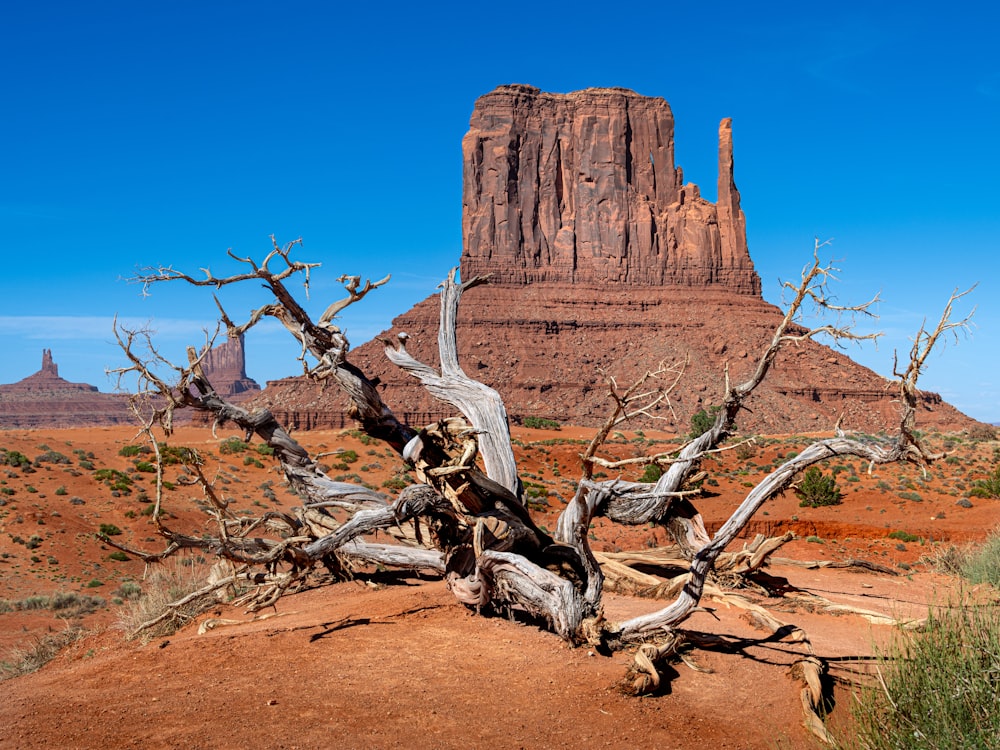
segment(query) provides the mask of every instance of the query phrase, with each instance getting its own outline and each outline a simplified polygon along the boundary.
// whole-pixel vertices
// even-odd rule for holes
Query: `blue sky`
[[[111,337],[112,316],[152,325],[166,354],[177,357],[215,318],[209,295],[166,284],[145,299],[125,280],[138,266],[163,263],[191,271],[208,265],[217,275],[235,270],[225,251],[262,258],[274,233],[281,241],[304,238],[303,258],[324,263],[310,293],[318,311],[335,296],[339,274],[394,275],[390,284],[345,314],[342,323],[356,344],[387,328],[392,318],[432,292],[461,254],[461,143],[475,99],[500,84],[518,82],[561,93],[591,86],[620,86],[667,99],[675,112],[676,161],[707,198],[715,199],[717,122],[733,117],[736,180],[746,211],[750,249],[769,301],[778,301],[778,279],[794,278],[811,256],[814,237],[835,240],[829,252],[841,262],[840,300],[853,303],[880,291],[882,343],[849,352],[883,375],[925,317],[935,320],[952,289],[980,284],[958,313],[977,307],[972,333],[933,357],[921,383],[978,419],[1000,422],[1000,214],[998,210],[1000,63],[995,37],[999,13],[986,3],[749,3],[657,4],[536,3],[527,12],[506,4],[388,2],[346,9],[324,2],[47,2],[7,4],[0,15],[0,70],[5,71],[0,113],[0,229],[4,245],[0,295],[0,382],[14,382],[38,370],[42,348],[51,348],[64,378],[112,389],[103,371],[122,363]],[[248,373],[261,382],[297,372],[295,344],[272,325],[249,340]],[[222,299],[235,317],[265,298],[237,292]]]

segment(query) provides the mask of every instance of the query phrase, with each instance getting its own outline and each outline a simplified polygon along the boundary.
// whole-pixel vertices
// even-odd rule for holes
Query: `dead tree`
[[[304,501],[294,514],[274,513],[252,520],[229,516],[222,498],[211,499],[219,533],[208,539],[176,533],[157,520],[169,552],[184,547],[199,547],[231,562],[236,567],[230,578],[249,580],[258,586],[245,600],[252,610],[272,603],[319,568],[340,576],[352,565],[369,564],[428,569],[443,574],[457,600],[482,612],[525,612],[537,618],[570,644],[588,643],[615,650],[641,645],[634,689],[641,692],[660,680],[655,664],[677,646],[679,626],[699,603],[712,567],[764,502],[789,486],[800,471],[834,456],[854,455],[876,464],[900,461],[924,464],[936,458],[921,443],[913,427],[919,371],[941,336],[964,327],[968,319],[952,322],[953,295],[935,329],[918,333],[907,366],[898,371],[901,414],[898,436],[884,440],[844,435],[818,441],[777,468],[753,489],[717,533],[709,538],[684,489],[702,456],[718,447],[747,397],[763,380],[782,346],[826,332],[838,339],[857,338],[845,324],[806,329],[796,323],[806,299],[828,309],[867,314],[869,306],[834,308],[823,290],[833,268],[819,264],[818,251],[796,286],[789,310],[747,382],[726,387],[725,398],[711,430],[681,447],[677,456],[643,458],[667,463],[667,471],[655,485],[593,480],[593,465],[601,462],[596,452],[613,428],[630,415],[668,401],[670,385],[682,374],[683,366],[662,366],[622,393],[612,386],[613,412],[585,454],[583,476],[552,537],[536,525],[526,509],[502,400],[496,392],[468,377],[459,365],[455,337],[458,303],[464,291],[484,280],[455,281],[454,271],[441,286],[440,371],[415,359],[407,352],[405,335],[386,347],[387,356],[462,415],[417,429],[400,422],[364,373],[347,361],[348,340],[334,323],[334,315],[389,280],[361,285],[358,277],[341,277],[349,294],[313,321],[287,288],[284,280],[301,273],[307,281],[315,265],[292,260],[290,253],[297,243],[275,246],[259,266],[248,258],[237,258],[250,269],[235,276],[195,278],[167,267],[147,270],[138,278],[144,285],[175,280],[215,288],[248,281],[262,282],[275,296],[239,326],[219,307],[230,336],[247,331],[265,316],[275,317],[299,341],[309,377],[334,379],[351,399],[353,413],[367,433],[388,443],[410,464],[419,483],[404,489],[392,502],[367,489],[332,480],[266,409],[252,412],[219,398],[202,371],[194,348],[172,384],[156,376],[135,345],[140,334],[118,330],[119,341],[131,364],[120,373],[137,373],[143,390],[155,392],[160,400],[147,413],[145,428],[150,434],[157,425],[169,432],[174,409],[191,408],[212,414],[216,424],[232,423],[271,446],[285,476]],[[655,612],[618,623],[605,621],[602,609],[603,571],[588,543],[588,531],[595,512],[625,523],[659,522],[673,529],[690,557],[690,568],[672,602]],[[364,537],[375,530],[395,534],[395,544],[375,544]],[[158,475],[157,510],[161,501],[162,473]],[[665,385],[647,387],[659,378]]]

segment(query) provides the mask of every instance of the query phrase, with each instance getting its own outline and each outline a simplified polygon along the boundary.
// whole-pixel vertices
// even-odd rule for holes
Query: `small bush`
[[[807,469],[795,490],[800,500],[800,507],[816,507],[837,505],[841,503],[842,493],[834,477],[825,475],[816,466]]]
[[[711,406],[708,410],[702,409],[692,415],[690,420],[691,430],[688,438],[693,439],[699,437],[710,429],[714,425],[717,414],[720,410],[720,406]]]
[[[114,561],[120,561],[122,562],[131,560],[125,552],[120,550],[116,550],[109,555],[107,559]]]
[[[407,475],[396,475],[382,482],[382,488],[397,491],[401,491],[414,481]]]
[[[64,464],[72,464],[72,460],[67,456],[51,449],[47,449],[46,451],[35,458],[34,463],[35,466],[39,466],[43,463]]]
[[[151,449],[145,446],[131,445],[126,445],[118,450],[118,455],[125,457],[132,457],[151,452]]]
[[[64,486],[58,486],[54,492],[55,495],[60,496],[64,496],[68,494],[68,492]]]
[[[173,446],[160,442],[158,446],[161,461],[163,465],[199,465],[203,462],[196,450],[188,447],[178,446]]]
[[[896,530],[888,534],[888,538],[898,540],[904,542],[918,542],[921,538],[917,535],[900,530]]]
[[[523,426],[527,428],[551,430],[561,430],[561,424],[557,421],[545,418],[533,416],[528,416],[523,418]]]
[[[0,465],[8,465],[15,468],[22,467],[30,467],[31,463],[30,459],[23,454],[17,451],[0,448]]]
[[[102,535],[109,536],[115,536],[123,534],[120,528],[113,524],[100,524],[99,530]]]
[[[997,466],[992,473],[985,479],[981,479],[974,482],[972,487],[969,491],[969,495],[974,497],[989,498],[1000,498],[1000,466]]]
[[[659,480],[663,473],[662,468],[656,464],[650,464],[645,467],[644,473],[638,482],[653,484]]]
[[[223,441],[219,446],[219,453],[225,455],[243,453],[249,449],[249,444],[246,442],[236,437],[230,437]]]

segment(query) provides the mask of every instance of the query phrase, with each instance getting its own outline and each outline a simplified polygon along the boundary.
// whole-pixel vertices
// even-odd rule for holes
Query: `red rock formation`
[[[527,86],[502,86],[477,100],[462,150],[465,158],[462,278],[489,273],[493,284],[560,283],[728,289],[741,294],[760,295],[760,283],[746,247],[744,220],[733,178],[732,138],[728,119],[720,127],[719,205],[701,199],[697,185],[683,185],[682,171],[674,165],[673,114],[664,99],[644,97],[626,89],[590,89],[569,94],[548,94]]]
[[[234,339],[229,339],[206,352],[202,359],[202,365],[206,375],[216,390],[222,397],[238,402],[252,397],[261,391],[259,384],[247,376],[245,365],[244,337],[241,335]]]
[[[58,365],[53,361],[51,350],[43,349],[41,370],[13,384],[0,385],[0,429],[52,427],[72,427],[101,424],[118,424],[134,422],[134,417],[127,407],[126,399],[123,395],[102,393],[93,385],[68,382],[58,375]]]
[[[489,274],[491,285],[474,288],[463,298],[458,325],[459,352],[467,372],[501,392],[513,420],[535,415],[578,425],[597,425],[607,413],[607,374],[626,385],[662,360],[688,360],[684,377],[672,395],[674,409],[640,426],[688,432],[691,414],[721,400],[725,369],[736,382],[747,377],[782,316],[780,311],[760,298],[760,283],[747,250],[745,221],[734,179],[731,121],[723,119],[719,131],[718,204],[705,201],[674,165],[673,116],[664,99],[643,97],[624,89],[592,89],[567,95],[546,94],[528,86],[503,86],[478,100],[463,145],[465,161],[462,278]],[[776,433],[828,430],[843,416],[846,428],[867,431],[891,429],[898,419],[894,395],[883,378],[825,346],[809,341],[781,353],[771,374],[738,421],[745,432]],[[439,301],[435,295],[393,321],[393,330],[353,350],[350,360],[381,382],[387,403],[408,423],[419,426],[452,413],[386,361],[379,341],[403,330],[410,335],[408,349],[427,363],[435,364]],[[286,424],[303,429],[352,425],[339,393],[296,377],[270,383],[256,403],[269,406]],[[925,394],[919,419],[922,428],[960,429],[973,422],[933,394]]]

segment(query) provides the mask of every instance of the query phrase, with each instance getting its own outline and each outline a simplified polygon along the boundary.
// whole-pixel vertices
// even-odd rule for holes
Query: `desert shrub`
[[[382,487],[391,490],[400,491],[415,481],[409,475],[403,474],[397,474],[383,482]]]
[[[156,473],[156,466],[148,461],[137,461],[135,464],[135,471],[143,473]]]
[[[130,560],[129,556],[124,552],[120,550],[116,550],[109,555],[107,559],[114,561],[120,561],[122,562]]]
[[[845,746],[876,750],[952,748],[974,750],[1000,748],[1000,627],[1000,610],[994,607],[959,606],[932,611],[924,629],[915,633],[901,634],[885,653],[878,656],[878,679],[863,691],[853,707],[856,734]]]
[[[713,425],[717,415],[720,410],[720,406],[711,406],[708,410],[702,409],[692,415],[690,420],[691,430],[689,434],[689,438],[694,439],[700,436],[709,430]]]
[[[341,452],[339,456],[341,460],[344,464],[348,464],[353,463],[357,461],[359,457],[356,451],[349,449]]]
[[[970,496],[986,498],[1000,498],[1000,465],[998,465],[988,477],[984,479],[976,480],[969,492]]]
[[[988,583],[1000,589],[1000,534],[995,533],[988,537],[986,541],[982,546],[968,550],[964,556],[959,568],[961,575],[973,583]],[[1000,663],[996,666],[1000,670]]]
[[[252,465],[257,468],[264,468],[264,464],[262,463],[256,458],[250,455],[244,456],[243,465],[248,466]]]
[[[904,542],[915,542],[920,541],[920,536],[900,530],[895,530],[888,534],[888,538],[898,540]]]
[[[31,462],[27,456],[17,451],[0,448],[0,465],[8,465],[16,468],[21,467],[31,467]]]
[[[825,475],[816,466],[807,469],[795,490],[800,500],[800,507],[816,507],[837,505],[841,503],[842,493],[834,477]]]
[[[744,461],[754,457],[756,454],[756,449],[754,443],[747,441],[745,441],[738,444],[735,449],[735,455],[739,460]]]
[[[124,494],[130,494],[131,490],[132,479],[125,473],[115,469],[104,468],[95,470],[94,475],[95,479],[104,483],[112,490],[120,492]]]
[[[132,457],[151,452],[151,449],[145,446],[131,445],[126,445],[118,450],[118,455],[125,457]]]
[[[161,462],[165,465],[201,465],[201,459],[196,450],[188,447],[180,446],[174,446],[161,442],[158,446]]]
[[[107,536],[112,536],[121,535],[122,533],[120,528],[113,524],[101,523],[99,529],[101,534]]]
[[[64,486],[58,486],[54,492],[55,495],[60,496],[64,496],[68,494],[68,492]]]
[[[46,449],[46,451],[35,458],[34,463],[35,466],[39,466],[43,463],[64,464],[72,464],[72,460],[66,455],[50,449]]]
[[[220,443],[219,448],[220,454],[236,454],[246,452],[249,448],[249,444],[240,438],[234,437],[230,437]]]
[[[264,443],[260,443],[255,446],[255,450],[260,454],[266,456],[274,456],[274,450],[271,446]]]
[[[643,475],[640,477],[639,482],[646,483],[654,483],[659,480],[663,473],[662,468],[656,464],[651,464],[646,466]]]
[[[527,428],[553,430],[561,430],[561,424],[557,421],[545,418],[533,416],[528,416],[523,418],[523,426]]]
[[[43,540],[40,536],[36,535],[32,535],[25,544],[25,547],[30,550],[36,549],[38,547],[42,544]]]
[[[548,489],[544,485],[527,482],[524,486],[524,490],[526,497],[534,499],[547,497],[548,493]]]

